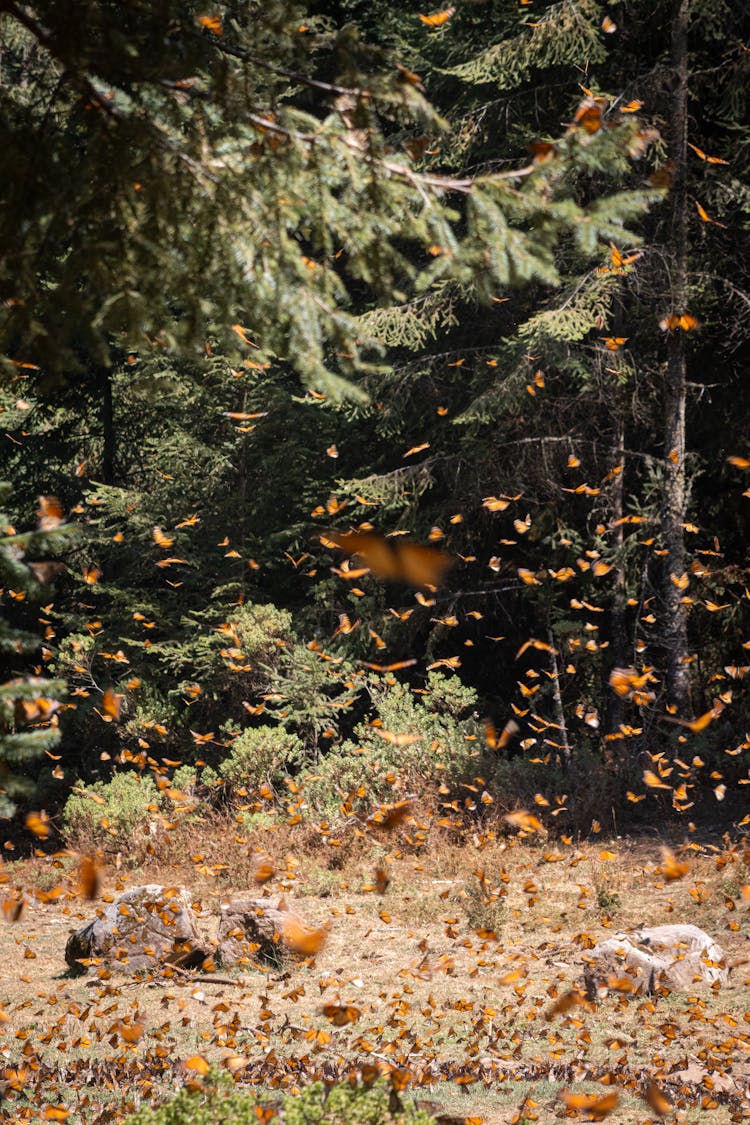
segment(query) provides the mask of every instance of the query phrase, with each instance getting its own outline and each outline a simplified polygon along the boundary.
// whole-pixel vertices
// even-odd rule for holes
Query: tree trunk
[[[570,764],[571,754],[560,687],[560,676],[554,635],[552,629],[548,628],[548,636],[551,676],[553,688],[553,711],[559,734],[559,749],[561,753],[563,765],[567,768]]]
[[[606,664],[608,674],[614,667],[624,667],[630,663],[626,627],[626,588],[622,554],[624,543],[624,526],[622,521],[624,516],[625,436],[625,410],[621,392],[618,388],[614,438],[615,462],[612,469],[619,469],[612,482],[610,497],[610,519],[614,526],[611,536],[611,545],[617,555],[618,561],[612,573],[612,599],[610,609],[610,641],[609,658]],[[620,731],[624,715],[623,700],[605,685],[604,689],[607,706],[604,728],[607,734],[613,735]]]
[[[107,367],[101,367],[99,371],[100,399],[100,417],[102,429],[102,482],[111,485],[114,481],[115,432],[114,421],[112,378],[111,369]]]
[[[666,682],[668,702],[684,715],[690,709],[687,622],[687,607],[683,604],[685,564],[684,522],[686,517],[687,495],[685,460],[686,349],[684,331],[679,327],[668,331],[664,405],[665,476],[662,503],[662,538],[664,551],[662,632],[666,658]],[[671,274],[670,312],[680,315],[687,312],[688,284],[687,142],[688,128],[688,22],[689,0],[676,0],[672,31],[672,65],[675,84],[671,110],[670,153],[674,168],[671,192],[671,218],[669,236]]]
[[[612,736],[620,732],[624,716],[623,700],[607,686],[612,669],[629,665],[632,658],[628,651],[628,640],[626,626],[626,586],[623,555],[624,541],[624,496],[627,389],[623,386],[622,365],[622,353],[618,351],[607,357],[607,365],[615,383],[609,393],[613,414],[613,463],[610,471],[613,475],[610,491],[609,515],[611,530],[609,540],[618,560],[611,575],[612,597],[609,609],[609,652],[604,664],[605,682],[603,686],[603,694],[607,701],[603,732]],[[622,300],[617,298],[609,328],[614,337],[625,337],[625,319]]]

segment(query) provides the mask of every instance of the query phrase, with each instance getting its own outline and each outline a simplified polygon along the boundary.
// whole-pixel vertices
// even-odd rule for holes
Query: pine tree
[[[41,0],[28,6],[4,0],[7,48],[3,56],[3,147],[15,176],[0,225],[4,249],[0,294],[4,299],[0,346],[13,361],[42,366],[41,385],[65,370],[84,369],[102,386],[102,412],[107,428],[107,380],[100,374],[124,348],[199,346],[211,331],[249,365],[287,362],[320,391],[357,394],[351,376],[377,363],[379,344],[361,335],[354,303],[365,294],[378,302],[450,279],[474,286],[486,300],[498,286],[556,278],[552,247],[567,235],[590,249],[639,213],[648,199],[644,192],[585,207],[557,189],[564,168],[617,162],[637,126],[631,119],[613,120],[593,139],[584,129],[572,128],[558,147],[556,161],[466,177],[420,167],[397,139],[404,129],[441,130],[441,119],[423,95],[419,77],[365,47],[351,26],[330,31],[330,24],[289,3],[219,5],[209,18],[188,0],[119,8],[96,0]]]
[[[494,565],[479,582],[463,575],[448,600],[460,608],[464,589],[492,606],[512,598],[515,648],[528,636],[543,636],[551,613],[571,643],[586,622],[599,636],[584,690],[606,716],[606,732],[617,735],[624,709],[606,685],[612,666],[652,661],[664,677],[664,700],[689,715],[692,679],[693,707],[709,705],[711,675],[721,675],[721,631],[734,649],[732,631],[740,613],[739,588],[729,601],[719,594],[741,563],[743,549],[733,531],[737,516],[724,522],[711,490],[737,505],[728,489],[726,454],[743,447],[742,422],[748,410],[741,376],[748,335],[741,308],[748,295],[747,262],[730,230],[747,226],[747,13],[717,1],[708,20],[695,6],[645,3],[612,9],[604,23],[598,5],[551,4],[515,33],[498,11],[489,42],[480,12],[460,8],[449,31],[424,42],[407,61],[417,69],[420,49],[442,59],[429,91],[442,81],[450,92],[462,127],[445,158],[495,168],[504,156],[503,144],[536,126],[539,156],[549,156],[564,81],[572,98],[584,70],[594,107],[639,110],[643,120],[636,177],[662,190],[665,201],[636,224],[639,239],[615,235],[596,268],[565,246],[555,259],[560,281],[556,292],[535,286],[484,312],[471,307],[471,289],[446,284],[420,317],[414,304],[368,314],[365,322],[402,350],[395,363],[376,428],[407,449],[416,431],[431,444],[420,460],[397,469],[398,453],[384,458],[380,473],[354,480],[353,491],[379,502],[423,534],[445,528],[445,543]],[[550,602],[534,587],[518,589],[517,564],[537,572],[540,539],[551,570],[563,575],[587,546],[600,554],[605,581],[573,599],[594,604],[601,617],[571,614],[565,578]],[[478,495],[521,492],[534,515],[535,534],[502,551],[477,512]],[[442,405],[463,427],[458,435],[424,416],[429,404]],[[465,56],[481,23],[482,47],[468,62],[447,58],[460,36]],[[577,194],[602,190],[594,170],[593,184],[573,173],[569,185]],[[711,546],[707,523],[731,538],[725,565],[723,547]],[[448,518],[458,511],[464,521],[449,531]],[[508,631],[501,607],[495,633]],[[570,700],[580,701],[582,692],[571,683]]]

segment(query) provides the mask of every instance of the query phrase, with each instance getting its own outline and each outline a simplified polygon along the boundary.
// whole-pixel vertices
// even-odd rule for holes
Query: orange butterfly
[[[210,1068],[210,1065],[203,1056],[195,1055],[184,1061],[183,1066],[187,1069],[193,1071],[202,1076],[206,1074]]]
[[[92,857],[82,855],[79,867],[78,878],[78,893],[80,897],[88,901],[94,901],[98,896],[100,885],[100,875],[99,868],[96,862]]]
[[[567,1108],[584,1112],[594,1119],[602,1118],[614,1110],[619,1102],[619,1096],[616,1091],[612,1091],[602,1096],[596,1094],[574,1093],[564,1091],[561,1096]]]
[[[505,725],[503,729],[499,734],[493,724],[489,720],[485,725],[484,730],[485,740],[488,747],[493,750],[499,750],[504,749],[513,737],[519,730],[519,726],[515,721],[511,719]]]
[[[350,1005],[342,1005],[331,1003],[322,1006],[322,1014],[336,1026],[340,1027],[350,1023],[356,1022],[361,1016],[361,1010],[354,1006]]]
[[[624,699],[632,699],[640,706],[653,700],[653,693],[644,690],[651,677],[649,671],[639,676],[634,668],[620,668],[616,667],[612,671],[609,678],[609,683],[615,694]]]
[[[375,888],[378,894],[384,894],[390,883],[390,879],[385,869],[381,868],[377,868],[375,872]]]
[[[699,321],[690,314],[670,314],[659,321],[660,328],[665,331],[673,331],[679,328],[684,331],[689,331],[694,330],[700,327]]]
[[[63,509],[58,499],[53,496],[39,496],[38,523],[40,530],[47,531],[55,528],[62,524],[64,517]]]
[[[582,128],[587,134],[594,134],[602,128],[602,107],[606,104],[603,98],[586,97],[580,104],[574,116],[573,123]]]
[[[263,884],[271,880],[276,872],[272,861],[269,856],[259,855],[257,858],[253,873],[254,881],[259,884]]]
[[[409,667],[414,666],[417,662],[416,658],[411,658],[386,665],[370,662],[362,661],[361,664],[365,667],[372,670],[385,673],[400,670]]]
[[[409,800],[403,800],[391,805],[382,805],[368,820],[368,825],[379,828],[390,830],[398,826],[411,812],[411,804]]]
[[[696,146],[688,142],[688,146],[693,150],[700,159],[708,163],[728,165],[730,162],[721,158],[708,155]]]
[[[48,818],[46,813],[31,812],[27,814],[25,822],[27,828],[36,836],[42,839],[48,838],[51,833],[51,829]]]
[[[322,948],[328,936],[328,929],[324,927],[316,929],[308,926],[297,916],[293,914],[289,914],[285,917],[282,929],[282,942],[292,951],[309,956],[317,954]]]
[[[538,818],[524,810],[520,809],[507,814],[503,817],[504,821],[512,826],[525,831],[543,831],[543,827]]]
[[[665,1115],[671,1111],[672,1105],[654,1082],[650,1082],[644,1093],[644,1098],[654,1112],[660,1115]]]
[[[172,546],[174,542],[174,539],[166,535],[160,527],[156,526],[153,529],[153,538],[155,543],[159,546],[164,548],[168,548]]]
[[[693,720],[686,720],[666,714],[661,717],[667,721],[675,723],[688,729],[693,733],[699,733],[703,730],[722,713],[724,706],[719,700],[713,707],[702,715]]]
[[[102,712],[108,721],[118,720],[120,716],[120,710],[123,696],[115,692],[112,688],[108,688],[103,692],[102,701]]]
[[[419,19],[427,26],[433,28],[443,26],[455,13],[455,7],[450,7],[430,15],[419,14]]]
[[[372,532],[346,532],[328,531],[321,538],[321,543],[325,546],[333,545],[348,554],[359,556],[376,576],[417,586],[431,586],[439,584],[447,571],[455,561],[445,552],[413,542],[389,539]]]
[[[678,861],[673,852],[667,846],[662,846],[661,851],[663,875],[667,881],[675,881],[680,879],[689,873],[690,868],[688,863]]]

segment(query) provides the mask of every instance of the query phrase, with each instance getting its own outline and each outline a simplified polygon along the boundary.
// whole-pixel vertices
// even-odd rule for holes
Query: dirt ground
[[[201,1059],[228,1069],[240,1086],[293,1090],[313,1078],[369,1077],[377,1067],[445,1121],[482,1120],[488,1125],[605,1116],[610,1093],[619,1095],[612,1119],[628,1125],[661,1119],[717,1125],[750,1119],[750,963],[734,968],[728,987],[650,997],[617,992],[553,1013],[554,1002],[579,983],[584,955],[593,943],[619,930],[678,921],[696,924],[717,940],[731,961],[750,955],[750,851],[745,841],[672,841],[673,856],[687,871],[668,880],[661,840],[653,838],[558,842],[479,837],[409,853],[397,832],[342,857],[334,848],[296,848],[294,830],[274,834],[276,877],[261,888],[235,879],[223,840],[204,837],[182,864],[105,865],[98,902],[82,902],[76,892],[76,858],[66,854],[5,862],[5,921],[0,920],[0,1110],[4,1120],[118,1121],[144,1102],[159,1102],[186,1081],[200,1082]],[[209,940],[215,937],[219,903],[246,890],[275,904],[282,896],[309,924],[331,926],[325,945],[314,959],[287,954],[280,966],[240,966],[221,973],[233,982],[158,971],[140,979],[102,966],[81,977],[70,976],[63,955],[68,934],[92,918],[99,904],[147,881],[188,887],[200,909],[199,924]],[[390,883],[381,895],[373,884],[376,866],[386,870]],[[587,1109],[584,1093],[600,1101],[601,1111]],[[26,903],[15,921],[20,894]]]

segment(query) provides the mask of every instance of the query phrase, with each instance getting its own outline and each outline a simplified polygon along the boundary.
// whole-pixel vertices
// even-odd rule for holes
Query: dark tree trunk
[[[550,672],[553,688],[553,712],[558,730],[559,744],[562,762],[566,768],[570,766],[571,752],[569,742],[560,686],[560,674],[554,635],[551,626],[548,630],[548,640],[550,656]]]
[[[112,376],[111,368],[101,367],[98,373],[98,380],[100,388],[100,416],[102,431],[102,481],[106,484],[114,484],[114,477],[115,435],[113,401]]]
[[[684,714],[690,710],[687,622],[687,607],[681,602],[684,595],[685,551],[684,525],[687,505],[685,409],[686,395],[686,351],[684,331],[677,326],[668,333],[664,404],[665,477],[662,504],[662,538],[665,551],[663,573],[663,613],[662,630],[666,659],[666,682],[668,702]],[[688,134],[688,24],[689,0],[676,0],[672,31],[672,64],[675,83],[671,109],[670,153],[674,168],[671,190],[671,217],[669,235],[669,259],[671,271],[671,312],[679,315],[687,312],[688,284],[687,138]]]
[[[614,468],[619,470],[612,482],[610,498],[610,516],[613,527],[611,538],[611,545],[617,553],[618,561],[612,573],[613,594],[610,610],[610,644],[608,665],[609,671],[616,667],[623,667],[629,664],[628,643],[626,628],[626,589],[622,555],[624,540],[624,526],[622,521],[624,516],[625,436],[625,411],[620,392],[616,405],[614,444]],[[606,697],[608,702],[604,727],[607,734],[615,734],[620,730],[624,714],[623,699],[605,687]],[[621,334],[621,328],[615,326],[615,335]]]

